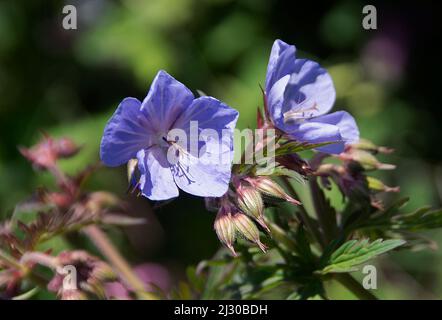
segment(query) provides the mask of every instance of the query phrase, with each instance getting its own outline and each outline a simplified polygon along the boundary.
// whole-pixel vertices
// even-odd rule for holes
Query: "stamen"
[[[288,111],[283,114],[284,120],[285,123],[289,121],[294,120],[300,119],[309,118],[313,116],[313,113],[309,114],[311,115],[306,115],[306,112],[311,111],[316,111],[318,110],[316,102],[311,106],[311,107],[303,109],[303,108],[296,110],[292,110]]]
[[[185,155],[190,156],[191,156],[190,153],[181,146],[175,141],[169,141],[167,142],[176,148],[178,152],[180,152]]]
[[[180,158],[186,156],[190,158],[192,156],[191,155],[188,151],[178,144],[176,140],[175,141],[171,140],[167,140],[166,136],[161,138],[170,145],[174,147],[175,147],[178,152],[178,157]],[[194,182],[196,181],[191,179],[191,175],[185,169],[180,161],[178,161],[177,164],[177,169],[178,167],[177,173],[179,176],[183,176],[187,179],[189,184]]]
[[[180,162],[177,163],[179,169],[181,169],[177,172],[180,173],[181,171],[182,175],[180,176],[184,176],[187,179],[189,184],[196,182],[194,181],[196,180],[192,180],[191,177],[190,173],[188,173]]]
[[[140,182],[138,181],[134,186],[130,192],[131,193],[133,194],[138,188],[140,186]]]

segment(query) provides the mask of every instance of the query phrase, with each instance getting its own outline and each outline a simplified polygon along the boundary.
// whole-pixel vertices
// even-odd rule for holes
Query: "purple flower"
[[[346,112],[340,111],[328,114],[334,103],[336,95],[331,76],[318,63],[305,59],[296,59],[295,55],[296,51],[295,46],[287,44],[280,40],[276,40],[273,45],[267,71],[265,88],[268,112],[274,125],[293,139],[304,142],[314,143],[327,142],[336,142],[319,148],[318,151],[337,154],[344,150],[345,145],[358,141],[359,137],[359,132],[353,117]]]
[[[233,157],[233,132],[239,113],[215,98],[204,96],[196,99],[188,88],[164,71],[159,70],[143,103],[134,98],[125,98],[121,103],[105,127],[100,150],[101,160],[108,166],[119,166],[134,158],[138,160],[139,179],[136,185],[144,196],[152,200],[164,200],[179,196],[178,187],[191,194],[206,197],[218,197],[223,195],[227,190],[231,174],[231,164]]]

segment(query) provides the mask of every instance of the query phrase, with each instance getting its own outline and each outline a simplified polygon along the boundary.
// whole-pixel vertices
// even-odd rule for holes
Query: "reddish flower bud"
[[[312,172],[312,170],[309,164],[305,161],[297,154],[294,153],[276,157],[276,162],[283,166],[284,167],[299,173],[300,174],[304,176],[310,175]]]
[[[240,209],[245,213],[252,217],[268,232],[271,232],[265,223],[264,218],[264,204],[261,195],[259,191],[253,187],[249,185],[245,185],[244,183],[240,183],[237,189],[237,203]]]
[[[254,178],[247,178],[247,181],[260,192],[266,196],[271,198],[275,198],[285,200],[295,205],[300,205],[301,203],[297,200],[294,199],[287,194],[282,187],[270,178],[268,177],[261,176]]]
[[[85,251],[77,250],[79,251],[66,251],[59,254],[54,261],[59,267],[56,274],[48,285],[48,290],[55,292],[63,299],[86,299],[88,294],[92,294],[98,297],[105,297],[104,284],[108,281],[116,279],[116,275],[113,270],[108,264],[89,254]],[[77,282],[69,283],[69,288],[64,285],[65,270],[64,266],[69,266],[71,274],[74,273],[72,280]]]
[[[54,167],[57,159],[69,157],[75,154],[79,149],[74,143],[73,141],[67,138],[63,138],[55,140],[49,136],[45,135],[43,139],[37,144],[30,148],[19,147],[19,150],[23,156],[33,164],[35,168],[42,170],[50,169]]]
[[[373,170],[377,169],[382,170],[392,170],[396,168],[396,166],[391,164],[387,164],[379,162],[377,158],[372,154],[368,151],[355,149],[352,148],[346,152],[340,154],[340,158],[345,161],[353,161],[357,162],[366,170]]]
[[[266,246],[261,243],[258,229],[251,219],[241,212],[238,212],[232,215],[232,219],[237,231],[242,235],[248,240],[256,243],[263,252],[266,252]]]
[[[235,226],[233,222],[231,212],[224,207],[219,210],[214,223],[214,228],[219,240],[231,251],[234,256],[238,256],[237,255],[233,247],[234,242],[236,237],[235,232],[236,234]]]
[[[31,162],[36,169],[43,170],[48,169],[54,167],[57,159],[57,155],[52,145],[52,139],[46,139],[31,148],[18,147],[20,152],[27,160]]]
[[[45,203],[54,204],[58,207],[62,208],[66,208],[70,206],[74,200],[72,195],[67,193],[59,192],[51,192],[43,195],[43,200]]]
[[[74,155],[78,152],[80,148],[70,139],[65,137],[53,141],[54,147],[54,149],[56,153],[59,158],[66,158],[70,157]]]

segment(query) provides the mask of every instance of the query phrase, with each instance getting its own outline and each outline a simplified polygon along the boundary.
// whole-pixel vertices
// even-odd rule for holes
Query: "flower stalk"
[[[21,270],[24,268],[15,258],[11,256],[0,248],[0,260],[4,261],[7,264],[11,267]]]
[[[334,279],[338,281],[338,282],[349,290],[356,296],[360,299],[363,300],[378,300],[377,297],[368,290],[367,290],[356,280],[350,275],[346,273],[339,273],[335,274]]]
[[[157,300],[158,298],[155,294],[146,292],[142,281],[133,271],[128,263],[113,245],[104,232],[99,227],[92,225],[83,229],[84,233],[89,237],[94,244],[107,259],[116,270],[126,284],[132,288],[138,297],[138,298],[146,300]]]
[[[322,192],[317,182],[315,177],[312,177],[309,181],[309,185],[312,202],[314,211],[323,232],[323,238],[327,246],[333,239],[336,233],[336,219],[329,214],[324,206],[324,200],[321,196],[320,192]]]

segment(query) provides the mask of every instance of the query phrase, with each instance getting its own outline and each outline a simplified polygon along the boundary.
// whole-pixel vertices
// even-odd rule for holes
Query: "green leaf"
[[[290,295],[286,297],[286,300],[301,300],[300,294],[296,291],[294,291],[294,292],[290,294]]]
[[[281,269],[277,269],[275,273],[261,282],[257,284],[256,283],[252,284],[248,283],[243,287],[242,298],[245,299],[257,299],[261,298],[263,294],[278,288],[286,283],[284,280],[284,275]]]
[[[300,224],[297,229],[295,236],[296,249],[299,256],[304,262],[313,262],[315,261],[315,257],[310,247],[310,244],[308,239],[307,238],[306,232],[303,226],[303,225]]]
[[[388,251],[392,250],[404,244],[405,240],[392,239],[383,241],[382,239],[378,239],[370,243],[368,239],[359,241],[355,240],[348,241],[342,245],[335,251],[331,255],[329,259],[326,259],[327,263],[326,264],[319,273],[322,274],[332,273],[351,272],[357,270],[356,266],[361,264]]]
[[[276,149],[275,154],[275,156],[279,156],[296,153],[321,147],[327,145],[331,144],[336,142],[330,142],[316,143],[312,144],[312,143],[293,141],[290,141],[285,143]]]
[[[358,229],[383,229],[391,227],[391,219],[395,216],[399,215],[401,209],[409,202],[409,197],[405,197],[398,200],[392,204],[384,210],[379,210],[372,212],[363,211],[362,215],[360,206],[354,206],[350,203],[346,210],[350,210],[350,213],[347,213],[344,219],[344,225],[347,233],[351,232]]]
[[[16,296],[11,299],[14,300],[28,300],[32,298],[37,292],[38,294],[39,288],[40,287],[34,287],[34,288],[26,292]]]
[[[195,266],[189,266],[186,270],[187,279],[192,286],[192,288],[198,292],[200,292],[203,290],[205,283],[206,280],[204,275],[198,274]]]
[[[355,228],[362,229],[392,230],[400,232],[407,231],[416,231],[440,228],[442,227],[442,209],[432,210],[428,206],[420,208],[410,213],[402,213],[398,212],[399,207],[395,206],[393,208],[373,215],[373,217],[357,224]]]
[[[279,166],[275,167],[268,168],[268,167],[261,168],[257,168],[255,172],[256,175],[261,176],[285,176],[294,179],[298,182],[304,184],[305,184],[305,179],[302,175],[295,171]]]
[[[415,231],[427,229],[433,229],[442,227],[442,209],[435,210],[431,211],[430,207],[423,207],[411,213],[397,216],[392,219],[392,229],[396,230],[400,230]]]
[[[175,299],[184,300],[189,300],[193,299],[192,290],[189,284],[185,282],[182,281],[178,283],[178,287],[175,289],[174,296]]]
[[[219,296],[222,292],[221,287],[225,286],[231,279],[234,275],[236,270],[239,266],[239,259],[219,259],[226,254],[226,249],[221,249],[223,250],[218,251],[215,257],[215,260],[204,261],[199,264],[196,269],[196,273],[199,274],[207,267],[207,278],[205,278],[204,288],[201,294],[201,299],[212,299],[223,298]]]
[[[319,280],[321,279],[316,279],[310,281],[304,285],[303,285],[298,289],[299,299],[302,300],[310,299],[314,299],[319,296],[323,296],[325,292],[324,293],[324,289],[323,282]]]

